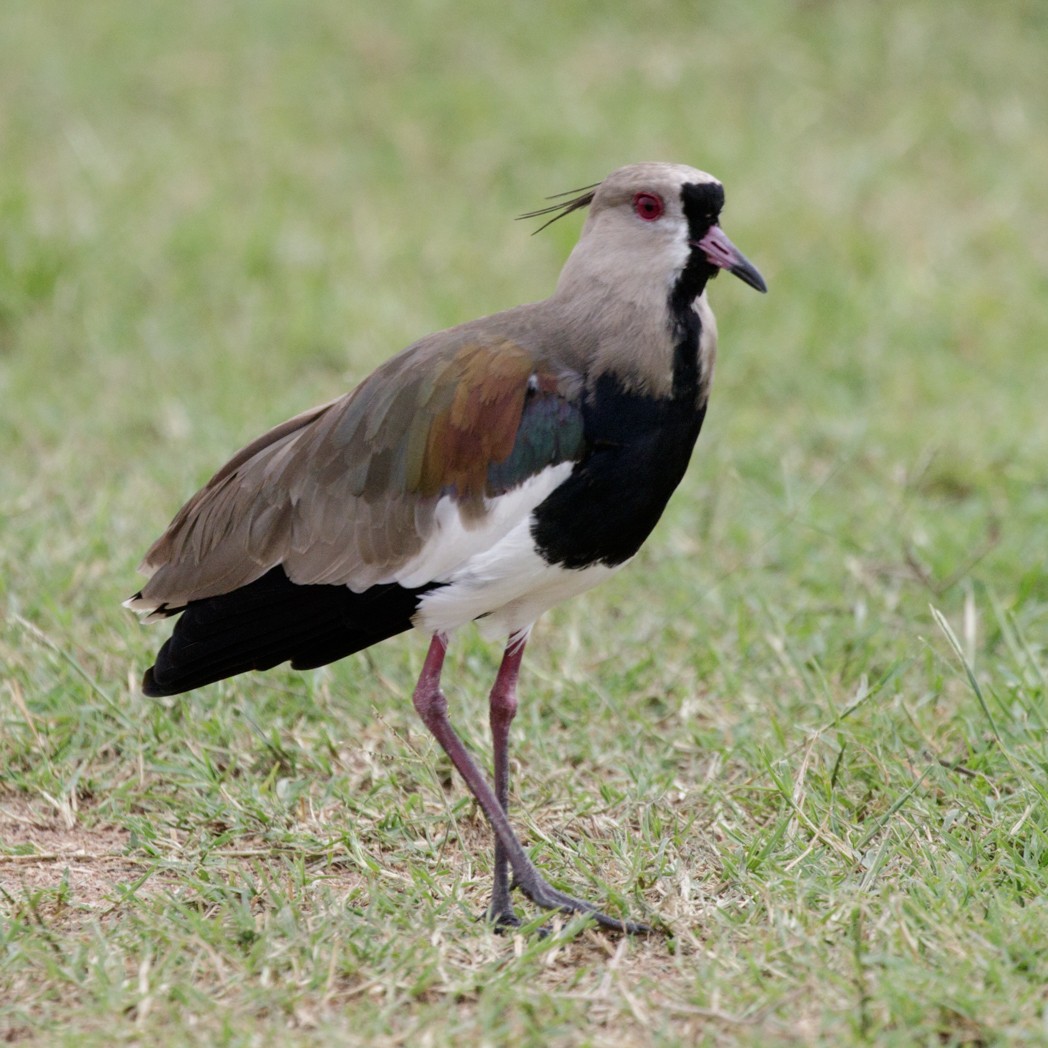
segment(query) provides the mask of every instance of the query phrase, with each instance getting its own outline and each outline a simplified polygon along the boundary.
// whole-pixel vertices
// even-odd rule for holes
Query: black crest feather
[[[560,201],[548,206],[518,215],[518,220],[529,219],[551,214],[549,219],[535,230],[532,235],[537,234],[559,219],[577,210],[588,206],[594,198],[596,189],[601,183],[596,183],[553,195],[545,199]],[[559,200],[563,197],[573,197],[568,200]]]

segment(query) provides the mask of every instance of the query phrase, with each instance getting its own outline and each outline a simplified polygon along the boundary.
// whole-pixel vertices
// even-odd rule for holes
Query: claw
[[[523,922],[512,909],[507,912],[493,912],[489,909],[477,919],[485,920],[492,925],[496,934],[503,934],[510,933],[520,927]]]

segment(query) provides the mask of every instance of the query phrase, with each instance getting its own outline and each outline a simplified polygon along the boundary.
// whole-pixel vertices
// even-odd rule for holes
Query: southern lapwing
[[[148,581],[126,604],[153,619],[181,615],[142,682],[147,696],[175,695],[248,670],[264,670],[287,661],[297,670],[323,666],[415,626],[432,638],[412,700],[419,714],[465,780],[495,832],[494,885],[488,916],[498,927],[518,924],[509,895],[514,885],[543,909],[587,914],[605,927],[636,933],[646,930],[552,887],[531,862],[508,822],[508,734],[517,706],[517,682],[525,645],[535,620],[550,607],[612,576],[638,552],[684,474],[704,417],[714,367],[716,328],[705,285],[723,267],[763,293],[764,279],[719,228],[724,189],[713,176],[687,166],[645,162],[620,168],[603,181],[525,217],[590,210],[552,296],[428,336],[386,362],[351,392],[280,424],[242,449],[182,508],[141,564]],[[489,698],[495,784],[489,785],[449,723],[440,677],[450,635],[471,621],[487,636],[509,639]]]

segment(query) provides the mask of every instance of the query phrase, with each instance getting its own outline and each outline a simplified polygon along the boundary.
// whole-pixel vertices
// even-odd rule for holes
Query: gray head
[[[626,271],[642,279],[645,274],[673,284],[686,267],[690,270],[686,289],[696,298],[719,269],[725,268],[761,292],[767,288],[757,269],[730,243],[718,225],[725,198],[722,184],[711,174],[685,165],[649,162],[620,167],[598,184],[584,189],[564,202],[526,215],[554,214],[547,224],[584,206],[590,209],[576,249],[591,279],[599,270],[620,276]]]

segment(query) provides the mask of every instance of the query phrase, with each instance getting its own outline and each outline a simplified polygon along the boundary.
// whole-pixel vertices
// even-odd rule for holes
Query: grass
[[[1037,6],[956,4],[635,3],[618,9],[546,3],[510,8],[422,1],[357,11],[337,3],[40,3],[4,7],[0,72],[0,458],[0,1031],[9,1042],[49,1044],[991,1044],[1048,1042],[1048,651],[1048,413],[1048,180],[1047,18]],[[722,335],[713,405],[691,470],[658,530],[627,573],[543,620],[529,653],[515,738],[514,821],[552,880],[665,929],[650,940],[620,941],[572,921],[551,937],[495,937],[475,921],[490,882],[489,838],[481,817],[419,724],[408,700],[425,641],[407,637],[321,671],[238,678],[170,703],[144,700],[135,683],[163,635],[120,610],[139,557],[187,494],[260,429],[342,390],[421,333],[548,293],[579,226],[569,219],[532,240],[512,216],[633,159],[679,159],[716,172],[727,183],[726,231],[770,281],[766,300],[726,277],[710,289]],[[447,676],[456,724],[486,757],[485,696],[499,654],[466,635],[452,647]]]

